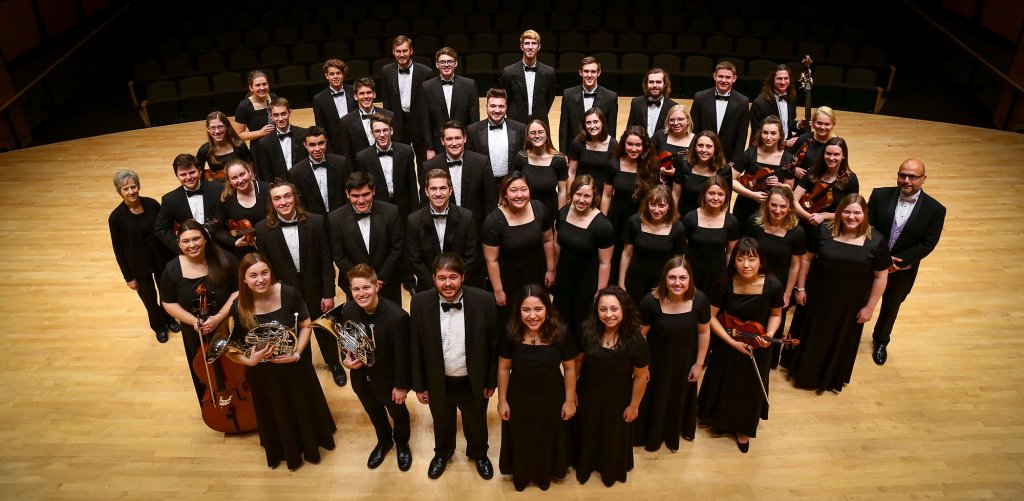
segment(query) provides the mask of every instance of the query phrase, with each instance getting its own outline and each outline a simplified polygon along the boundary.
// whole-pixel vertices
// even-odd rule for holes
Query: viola
[[[206,361],[207,344],[200,329],[197,329],[201,348],[196,354],[192,362],[193,371],[206,387],[201,403],[202,417],[207,426],[216,431],[231,434],[251,433],[257,429],[257,425],[251,389],[245,378],[245,368],[225,357],[221,357],[211,362]],[[200,283],[195,290],[197,306],[196,315],[200,322],[205,322],[209,317],[210,304],[205,284]],[[226,330],[226,324],[222,324],[218,330]]]
[[[755,321],[743,321],[732,315],[725,313],[720,313],[718,319],[721,324],[732,337],[754,348],[760,348],[759,339],[784,346],[799,346],[800,340],[786,337],[780,339],[766,336],[764,328],[761,324]]]
[[[800,198],[799,203],[802,208],[808,212],[812,213],[816,213],[821,211],[832,204],[833,200],[833,195],[830,183],[820,182],[814,185],[811,190],[808,191]]]

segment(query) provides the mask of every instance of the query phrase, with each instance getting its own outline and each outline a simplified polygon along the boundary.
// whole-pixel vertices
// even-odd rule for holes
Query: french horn
[[[235,330],[229,329],[229,334],[218,334],[210,341],[206,356],[207,362],[211,363],[227,351],[237,352],[247,356],[268,346],[274,346],[269,355],[260,362],[267,361],[275,357],[294,353],[298,340],[295,328],[287,326],[275,321],[259,324],[249,331],[240,339],[236,339],[230,334]],[[297,326],[298,314],[295,314]]]
[[[346,351],[355,359],[360,361],[367,367],[373,366],[375,362],[375,347],[373,325],[371,324],[369,334],[361,323],[350,320],[342,322],[341,317],[343,305],[339,305],[325,313],[313,321],[312,329],[319,329],[328,333],[338,339],[339,355],[340,360],[346,358]]]

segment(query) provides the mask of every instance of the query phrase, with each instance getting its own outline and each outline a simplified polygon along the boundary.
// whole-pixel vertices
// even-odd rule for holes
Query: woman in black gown
[[[195,220],[190,219],[181,224],[176,233],[181,255],[167,263],[160,280],[160,296],[165,310],[180,323],[186,359],[200,404],[205,388],[192,369],[192,362],[200,348],[199,331],[205,337],[210,337],[230,314],[231,303],[237,295],[238,283],[235,279],[239,261],[232,255],[220,249],[212,240],[206,228]],[[211,314],[203,323],[198,320],[198,297],[196,290],[202,284],[207,292],[207,305]]]
[[[694,281],[698,289],[707,293],[726,271],[727,260],[740,236],[739,223],[733,215],[727,212],[726,204],[729,197],[729,185],[727,179],[720,177],[715,177],[708,180],[701,195],[701,206],[682,217],[682,223],[687,239],[685,256],[694,268]]]
[[[686,234],[682,225],[679,221],[674,202],[666,186],[658,185],[649,191],[638,213],[630,217],[622,237],[624,244],[621,260],[618,282],[619,286],[626,290],[636,305],[662,280],[661,272],[665,262],[673,257],[684,255],[686,244]]]
[[[748,451],[750,438],[755,438],[759,420],[768,418],[767,394],[770,350],[763,349],[770,343],[764,340],[756,340],[757,349],[732,337],[721,324],[721,315],[729,315],[745,322],[755,321],[762,326],[767,337],[774,337],[780,323],[782,300],[782,283],[762,269],[758,244],[754,239],[744,238],[735,246],[725,279],[714,287],[710,293],[712,342],[706,371],[698,397],[698,419],[716,432],[735,433],[737,446],[743,454]]]
[[[546,288],[555,284],[555,256],[552,227],[554,215],[547,213],[543,204],[530,198],[530,190],[522,172],[513,171],[505,177],[500,189],[499,206],[485,220],[482,229],[481,241],[489,279],[502,315],[507,314],[508,294],[518,291],[526,284],[543,284]]]
[[[270,102],[278,96],[270,92],[269,77],[261,70],[251,70],[246,77],[249,92],[247,96],[240,101],[235,114],[233,128],[242,140],[249,141],[249,147],[252,159],[260,158],[258,140],[266,135],[275,133],[275,126],[270,118]],[[254,164],[254,171],[263,172],[260,166]]]
[[[627,472],[633,468],[632,422],[636,419],[648,379],[649,350],[645,339],[640,332],[640,324],[635,307],[624,290],[616,286],[610,286],[599,291],[592,311],[585,323],[580,341],[581,352],[577,360],[578,379],[577,384],[577,413],[572,423],[573,466],[579,483],[585,483],[594,471],[599,472],[603,483],[610,488],[616,481],[626,482]]]
[[[816,166],[821,161],[821,155],[827,141],[835,136],[834,129],[837,123],[836,113],[829,106],[820,106],[815,110],[810,126],[810,130],[801,134],[789,148],[789,152],[794,156],[796,163],[794,174],[797,180],[802,179],[805,174]]]
[[[553,289],[554,305],[562,320],[573,334],[577,334],[591,307],[597,291],[608,285],[611,266],[610,262],[616,237],[610,222],[597,208],[600,198],[596,190],[596,182],[588,175],[576,176],[570,188],[570,203],[559,211],[555,224],[555,247],[557,259],[556,282]]]
[[[567,168],[567,158],[553,147],[551,142],[547,124],[540,120],[535,119],[528,124],[524,149],[512,158],[511,170],[523,172],[530,188],[531,198],[541,201],[545,206],[549,214],[557,214],[559,208],[566,204],[566,197],[568,173]]]
[[[746,150],[734,164],[732,185],[737,197],[732,212],[741,224],[741,229],[746,229],[749,219],[757,210],[767,197],[768,188],[785,183],[792,186],[793,180],[786,168],[792,161],[792,155],[785,151],[781,123],[777,116],[767,116],[762,125],[759,134],[755,139],[752,146]],[[744,175],[755,175],[765,168],[772,172],[764,181],[765,189],[745,184],[739,176]]]
[[[683,161],[676,160],[676,172],[673,184],[673,197],[677,202],[680,216],[684,216],[691,211],[697,209],[701,203],[703,190],[708,180],[717,176],[725,178],[731,185],[732,175],[732,168],[727,163],[718,136],[712,131],[703,131],[695,136],[688,153]],[[728,198],[725,202],[725,208],[730,207]]]
[[[291,471],[303,465],[303,459],[316,465],[320,460],[320,447],[333,451],[335,444],[333,436],[336,426],[312,364],[312,352],[308,349],[311,330],[311,320],[300,293],[295,288],[277,281],[265,259],[257,253],[250,253],[243,258],[239,267],[239,294],[231,309],[235,324],[234,338],[238,339],[259,325],[276,322],[294,330],[296,335],[295,350],[292,354],[272,356],[273,346],[267,346],[248,354],[232,353],[227,354],[233,361],[247,366],[246,379],[251,385],[260,441],[265,450],[268,466],[275,469],[283,459]]]
[[[108,223],[112,246],[116,261],[128,288],[137,292],[146,310],[150,326],[160,344],[168,341],[168,331],[181,332],[177,322],[163,309],[157,294],[157,287],[162,271],[172,256],[154,235],[154,225],[161,206],[155,199],[140,196],[141,183],[137,174],[130,170],[118,170],[113,177],[113,184],[123,201],[109,214]]]
[[[689,263],[682,257],[675,257],[666,262],[661,274],[662,279],[654,290],[643,298],[639,306],[641,329],[647,339],[651,354],[650,369],[651,376],[634,425],[633,446],[644,446],[647,451],[655,451],[664,443],[672,452],[678,451],[680,435],[691,441],[695,438],[697,404],[697,382],[702,370],[710,341],[710,304],[705,294],[697,290],[692,280],[693,274]]]
[[[795,300],[803,307],[802,321],[794,327],[794,336],[802,342],[794,351],[792,361],[787,367],[797,387],[816,390],[820,393],[827,390],[838,392],[850,381],[861,338],[864,323],[870,320],[887,283],[888,268],[892,263],[886,239],[869,225],[866,200],[858,194],[850,194],[841,199],[834,221],[822,227],[803,258],[804,263],[796,288]]]
[[[846,195],[859,193],[859,181],[856,174],[852,172],[849,165],[848,148],[846,141],[839,136],[827,140],[821,154],[821,159],[800,181],[794,191],[794,197],[797,202],[795,209],[808,241],[818,233],[818,227],[824,222],[832,221],[839,203]],[[810,211],[815,189],[820,185],[818,193],[823,197],[831,197],[832,202],[813,212]]]
[[[569,434],[567,422],[575,414],[576,366],[577,347],[571,336],[560,322],[545,289],[537,285],[528,285],[520,291],[507,336],[500,338],[497,381],[498,413],[502,420],[499,471],[503,474],[511,474],[516,491],[522,491],[530,482],[535,483],[543,490],[547,490],[551,480],[565,478],[569,464]]]
[[[692,130],[692,121],[684,105],[674,105],[669,111],[663,128],[655,132],[652,139],[658,152],[670,152],[673,156],[673,164],[677,166],[686,159],[695,135]]]
[[[227,182],[220,197],[220,201],[226,220],[215,229],[214,236],[224,247],[231,250],[240,259],[246,254],[256,251],[253,229],[257,223],[266,218],[269,207],[269,185],[261,181],[255,179],[251,166],[239,159],[228,161],[224,171],[227,176]]]
[[[649,140],[645,128],[640,126],[631,126],[621,135],[619,144],[612,156],[611,169],[602,196],[601,209],[611,222],[617,239],[612,258],[612,277],[618,277],[622,251],[625,242],[621,240],[630,217],[638,213],[641,203],[646,197],[648,192],[658,184],[660,169],[653,143]]]
[[[606,120],[602,111],[596,107],[586,111],[584,117],[580,135],[568,145],[560,145],[566,153],[568,158],[568,171],[567,184],[571,185],[574,178],[580,175],[589,175],[595,180],[598,186],[598,194],[603,193],[603,189],[610,170],[612,153],[617,149],[617,142],[607,131]]]
[[[781,336],[785,332],[786,322],[786,313],[791,304],[792,293],[799,275],[803,255],[806,251],[806,242],[803,230],[798,224],[794,204],[793,192],[788,185],[783,184],[772,187],[768,192],[768,196],[756,215],[752,216],[745,235],[758,241],[761,256],[766,272],[773,275],[784,283],[783,304],[777,336]],[[772,349],[771,368],[776,368],[779,364],[780,355],[789,356],[791,349],[781,353],[781,344],[773,344]]]
[[[196,166],[202,174],[205,180],[216,180],[220,182],[226,182],[226,166],[229,161],[237,159],[246,162],[252,162],[250,151],[239,135],[231,125],[226,115],[220,111],[214,111],[207,116],[206,120],[207,142],[201,145],[196,154]]]

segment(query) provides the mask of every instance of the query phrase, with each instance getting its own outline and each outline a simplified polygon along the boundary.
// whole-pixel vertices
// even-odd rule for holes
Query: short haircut
[[[344,74],[348,74],[348,65],[343,61],[339,59],[329,59],[324,62],[323,66],[323,70],[326,75],[330,68],[335,68],[339,70]]]
[[[373,267],[365,263],[359,263],[352,267],[346,274],[347,278],[349,282],[357,278],[365,279],[374,284],[378,279],[377,275]]]
[[[354,81],[353,87],[358,93],[359,87],[368,87],[372,90],[376,89],[375,88],[375,84],[374,80],[370,77],[362,77]]]
[[[435,62],[443,55],[447,55],[458,61],[458,55],[456,51],[450,47],[445,46],[435,52]]]
[[[434,259],[431,267],[432,273],[436,275],[439,271],[447,269],[461,275],[465,276],[465,262],[462,257],[455,253],[451,252],[443,252]]]
[[[488,89],[486,93],[486,99],[488,100],[492,98],[499,98],[507,101],[508,95],[505,89],[497,87],[493,87]]]
[[[589,64],[596,64],[599,70],[601,69],[601,65],[597,58],[591,56],[587,56],[582,58],[579,66],[580,71],[585,66]]]
[[[715,72],[716,74],[720,70],[724,69],[730,71],[735,75],[739,75],[736,66],[731,62],[727,60],[722,60],[716,65]]]
[[[450,173],[444,169],[436,168],[428,171],[425,175],[425,183],[428,184],[430,180],[435,179],[444,179],[447,181],[447,185],[451,188],[452,184]]]
[[[270,103],[270,108],[277,107],[284,107],[290,110],[290,104],[288,100],[281,96],[279,96],[272,99]]]
[[[137,173],[131,170],[119,170],[114,174],[113,183],[117,192],[120,194],[120,189],[129,181],[134,181],[137,187],[142,188]]]
[[[365,187],[369,187],[373,191],[375,188],[373,178],[370,174],[365,171],[355,171],[347,178],[345,189],[348,191]]]
[[[321,136],[325,136],[326,139],[326,134],[325,130],[321,127],[315,125],[308,128],[303,141],[305,144],[305,139],[312,137]]]
[[[530,39],[535,40],[539,45],[541,42],[541,37],[539,33],[531,29],[529,29],[524,31],[521,35],[519,39],[521,45],[525,40]]]
[[[405,43],[409,44],[409,49],[413,51],[413,42],[411,38],[405,35],[398,35],[393,39],[391,44],[393,48]]]
[[[392,118],[382,113],[374,113],[369,115],[371,129],[373,124],[374,123],[383,123],[390,127],[392,124]]]
[[[172,167],[175,174],[181,169],[190,166],[194,166],[198,168],[196,165],[197,162],[196,157],[191,154],[187,153],[183,153],[176,156],[172,163]]]
[[[461,122],[457,120],[448,120],[443,126],[441,132],[441,138],[443,139],[444,135],[444,131],[450,129],[456,129],[460,130],[463,136],[466,137],[466,129],[465,125]]]

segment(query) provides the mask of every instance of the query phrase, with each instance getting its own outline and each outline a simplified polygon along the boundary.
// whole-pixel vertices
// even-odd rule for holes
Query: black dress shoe
[[[452,457],[451,453],[447,456],[439,456],[435,455],[431,461],[428,470],[428,477],[432,479],[436,479],[440,477],[445,470],[448,460]]]
[[[744,443],[738,442],[738,438],[736,443],[739,450],[744,454],[748,452],[750,443],[748,438],[748,442]]]
[[[476,468],[478,473],[483,479],[488,480],[493,477],[493,468],[492,464],[486,456],[479,459],[475,460]]]
[[[542,482],[544,483],[539,483],[538,486],[542,491],[546,491],[548,490],[550,486],[550,482]]]
[[[876,343],[872,354],[874,363],[880,366],[884,365],[887,359],[887,355],[886,344]]]
[[[367,466],[371,469],[375,469],[381,465],[393,444],[391,442],[386,444],[378,444],[371,453],[367,461]]]
[[[347,384],[347,376],[342,366],[338,365],[332,366],[330,368],[333,375],[333,379],[337,386],[342,387]]]
[[[407,471],[410,469],[412,462],[412,456],[411,451],[407,443],[405,444],[397,444],[396,448],[397,454],[397,460],[398,466],[401,471]]]
[[[168,340],[168,334],[166,330],[162,330],[160,331],[156,331],[155,334],[156,338],[159,343],[166,343]]]
[[[515,483],[514,481],[514,487],[517,492],[521,492],[524,491],[528,484],[522,483],[524,484]]]
[[[181,329],[179,323],[176,321],[172,321],[167,324],[167,329],[168,329],[172,332],[176,333],[180,333]]]

